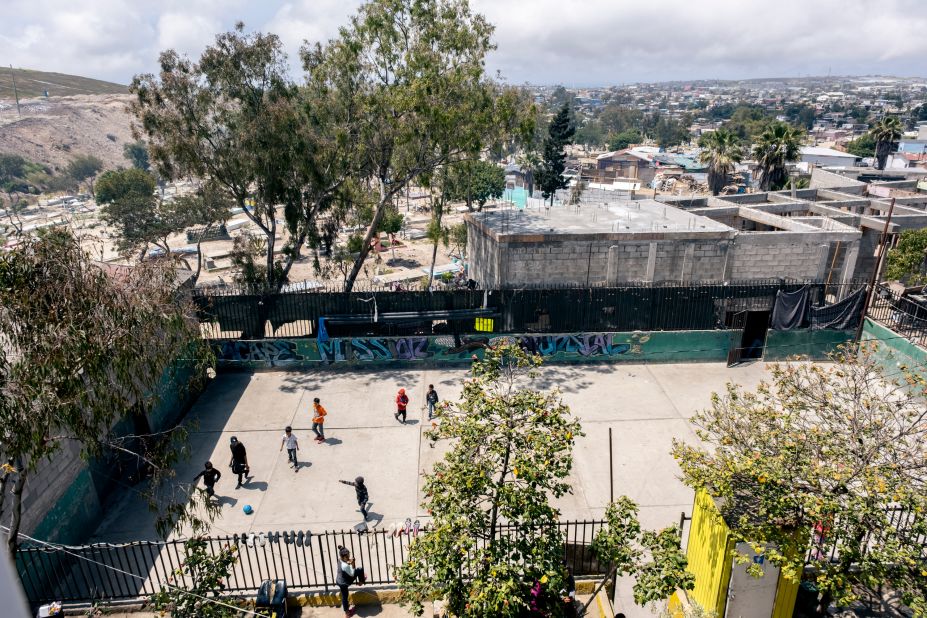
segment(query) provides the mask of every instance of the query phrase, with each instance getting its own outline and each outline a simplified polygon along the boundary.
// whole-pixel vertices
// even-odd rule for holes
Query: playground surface
[[[349,529],[361,521],[353,489],[337,482],[363,476],[369,489],[372,523],[379,526],[427,517],[421,505],[421,474],[444,454],[441,443],[434,449],[422,433],[429,427],[424,401],[428,384],[433,384],[443,400],[457,400],[466,369],[413,368],[289,372],[221,373],[206,389],[187,416],[192,457],[178,466],[177,480],[192,480],[208,459],[224,474],[215,489],[223,510],[213,526],[217,534],[262,531]],[[581,421],[585,435],[576,440],[572,478],[573,492],[557,502],[564,520],[602,518],[610,495],[608,433],[612,429],[614,496],[627,495],[640,505],[643,525],[657,528],[679,521],[680,512],[691,510],[692,492],[678,480],[678,467],[669,453],[673,438],[695,441],[689,417],[709,405],[711,392],[721,392],[729,380],[751,388],[768,375],[764,362],[729,368],[720,363],[630,365],[626,364],[554,365],[543,367],[535,386],[545,389],[560,388],[563,400]],[[151,515],[137,493],[128,490],[108,511],[93,540],[116,542],[156,538]],[[233,435],[246,445],[252,477],[239,490],[229,467],[229,440]],[[311,427],[311,403],[318,396],[327,410],[324,444],[315,443]],[[299,467],[294,471],[280,447],[284,429],[289,424],[299,440]],[[405,388],[411,399],[407,424],[400,423],[393,417],[397,389]],[[250,516],[242,510],[247,503],[254,509]]]
[[[423,434],[429,425],[424,404],[427,387],[432,383],[443,400],[457,400],[468,371],[462,369],[402,367],[336,370],[241,372],[221,372],[200,397],[184,420],[189,425],[191,458],[177,467],[177,479],[191,481],[208,459],[223,473],[215,489],[222,508],[211,529],[216,536],[265,532],[347,530],[361,523],[353,488],[339,483],[363,475],[370,492],[370,525],[380,530],[410,520],[428,521],[422,507],[422,475],[443,455],[444,444],[433,448]],[[651,529],[679,523],[681,513],[691,513],[693,492],[679,481],[679,469],[669,452],[674,438],[695,442],[690,417],[709,405],[712,392],[722,392],[729,380],[751,389],[769,376],[767,364],[759,362],[728,368],[723,363],[552,365],[543,367],[534,387],[560,390],[562,398],[582,423],[584,435],[576,439],[571,477],[572,493],[557,501],[562,520],[601,520],[610,496],[627,495],[639,504],[641,524]],[[93,542],[122,542],[157,539],[153,517],[137,491],[128,490],[108,507]],[[246,445],[252,477],[239,489],[231,472],[229,442],[233,435]],[[319,397],[327,410],[324,444],[315,443],[311,427],[313,397]],[[286,450],[280,451],[283,429],[290,424],[299,441],[299,468],[289,466]],[[396,391],[403,387],[411,398],[407,424],[394,419]],[[630,583],[619,581],[617,605],[628,617],[642,615],[630,603]],[[609,472],[609,429],[612,434],[613,489]],[[245,514],[243,506],[251,505],[253,514]],[[173,537],[185,536],[185,530],[176,530]]]

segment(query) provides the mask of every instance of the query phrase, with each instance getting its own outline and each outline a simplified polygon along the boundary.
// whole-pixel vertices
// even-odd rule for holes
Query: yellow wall
[[[715,611],[717,616],[723,616],[726,603],[732,563],[731,554],[733,543],[729,529],[723,520],[712,498],[705,491],[699,491],[695,498],[687,548],[688,570],[695,575],[695,589],[688,593],[689,598],[706,610]]]

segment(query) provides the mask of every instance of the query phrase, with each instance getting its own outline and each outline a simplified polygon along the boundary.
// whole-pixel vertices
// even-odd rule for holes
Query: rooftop
[[[732,228],[709,218],[691,213],[672,206],[649,200],[622,200],[600,205],[571,206],[537,210],[503,210],[468,214],[468,218],[493,236],[502,236],[511,241],[538,241],[546,237],[589,235],[620,238],[629,235],[665,235],[670,234],[682,236],[707,235],[714,237],[727,237],[733,233]]]
[[[823,147],[811,147],[805,146],[800,148],[801,155],[820,156],[840,157],[851,158],[859,158],[851,153]]]

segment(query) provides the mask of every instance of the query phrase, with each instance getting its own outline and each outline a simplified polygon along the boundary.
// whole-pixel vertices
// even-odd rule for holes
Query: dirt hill
[[[123,155],[123,145],[131,140],[130,117],[125,108],[131,96],[127,94],[107,94],[103,95],[82,95],[21,100],[19,116],[14,101],[0,100],[0,152],[17,153],[30,160],[61,170],[76,154],[91,154],[100,158],[107,168],[129,165]]]
[[[0,71],[0,99],[14,99],[13,78],[15,78],[16,90],[20,98],[44,97],[47,91],[49,97],[55,97],[77,95],[113,94],[124,94],[129,92],[127,86],[100,80],[71,75],[25,69],[12,69],[12,75],[9,67],[2,67]]]

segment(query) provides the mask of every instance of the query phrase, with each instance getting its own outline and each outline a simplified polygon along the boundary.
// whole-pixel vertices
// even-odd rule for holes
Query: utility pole
[[[16,99],[17,111],[20,118],[21,118],[21,112],[19,100],[15,82],[15,76],[12,65],[10,65],[10,71],[15,101]]]
[[[888,233],[895,204],[895,198],[893,197],[890,202],[888,213],[880,239],[878,256],[876,262],[869,284],[863,305],[862,311],[854,339],[855,343],[859,343],[864,325],[869,306],[873,296],[877,278],[881,270],[886,250],[886,246],[888,238]]]

